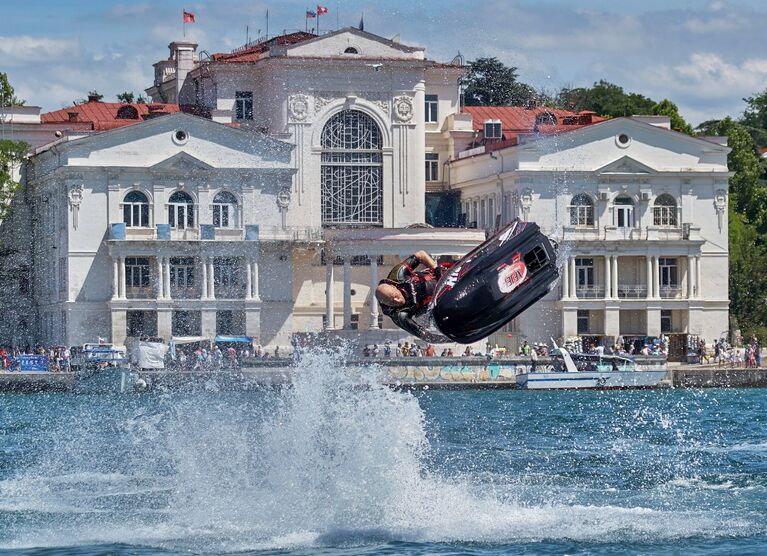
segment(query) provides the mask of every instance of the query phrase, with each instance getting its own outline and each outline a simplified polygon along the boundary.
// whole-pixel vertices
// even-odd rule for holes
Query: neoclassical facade
[[[669,130],[667,117],[616,118],[561,134],[523,137],[518,145],[499,149],[485,149],[450,163],[455,186],[461,193],[462,210],[470,224],[487,229],[515,217],[536,222],[561,244],[561,284],[548,297],[515,320],[509,331],[519,340],[546,341],[550,337],[588,337],[590,341],[608,343],[619,339],[670,336],[675,348],[692,336],[713,340],[728,332],[728,240],[727,203],[728,180],[733,174],[728,170],[726,138],[695,138]]]

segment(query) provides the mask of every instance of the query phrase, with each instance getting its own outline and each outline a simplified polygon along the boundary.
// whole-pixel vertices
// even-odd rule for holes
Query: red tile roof
[[[297,32],[279,36],[243,49],[239,49],[231,53],[216,53],[211,56],[212,62],[223,63],[246,63],[258,61],[268,50],[271,46],[280,45],[288,45],[295,44],[316,38],[317,35],[305,32]]]
[[[581,127],[606,120],[593,112],[585,111],[579,113],[545,107],[530,108],[517,106],[465,106],[463,111],[472,115],[473,129],[480,132],[484,131],[484,121],[489,120],[500,120],[504,141],[515,141],[518,134],[535,132],[544,133],[556,133]],[[548,113],[553,115],[556,120],[556,124],[542,124],[536,125],[536,116]]]
[[[95,101],[90,101],[64,108],[59,110],[41,114],[41,123],[88,124],[93,131],[102,131],[130,125],[144,121],[149,117],[150,112],[158,114],[168,114],[178,112],[182,109],[176,104],[134,104],[110,103]],[[129,117],[118,118],[118,110],[122,107],[131,107],[135,108],[134,114],[129,110],[125,110],[127,116],[135,115],[135,118]]]

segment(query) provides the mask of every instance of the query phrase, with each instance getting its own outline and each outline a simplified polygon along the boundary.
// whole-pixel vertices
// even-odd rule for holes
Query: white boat
[[[71,351],[72,355],[71,363],[73,370],[96,370],[108,367],[117,367],[127,365],[126,348],[122,346],[117,346],[107,343],[87,343],[79,347],[73,347]]]
[[[517,387],[523,389],[610,389],[651,388],[658,387],[667,373],[666,364],[661,364],[649,369],[639,367],[633,359],[615,355],[581,354],[570,354],[565,348],[558,348],[555,343],[551,355],[560,361],[560,368],[554,371],[532,372],[523,372],[516,376]]]

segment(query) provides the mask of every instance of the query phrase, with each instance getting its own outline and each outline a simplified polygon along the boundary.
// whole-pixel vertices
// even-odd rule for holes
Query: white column
[[[351,329],[351,270],[350,257],[345,255],[343,266],[343,326],[345,330]]]
[[[119,286],[120,282],[119,275],[119,262],[117,257],[113,257],[113,286],[112,299],[114,300],[119,298]]]
[[[118,257],[119,293],[119,299],[125,299],[126,295],[126,282],[125,261],[125,257]]]
[[[612,265],[612,280],[613,298],[619,298],[618,291],[619,278],[618,261],[619,257],[616,255],[613,256],[611,261]]]
[[[246,292],[245,297],[247,299],[252,299],[252,266],[250,261],[246,257],[245,262],[246,288]]]
[[[253,291],[252,298],[256,300],[260,300],[259,277],[259,263],[257,259],[251,262],[252,282],[252,289]]]
[[[687,256],[687,298],[691,300],[694,296],[695,289],[694,286],[694,272],[695,258],[692,256]]]
[[[209,299],[215,299],[215,280],[214,261],[212,257],[208,257],[208,273],[209,281],[208,279],[209,293]]]
[[[570,283],[570,297],[576,299],[577,299],[577,295],[576,266],[575,257],[571,257],[569,262],[570,264],[570,271],[569,275]]]
[[[371,264],[370,268],[371,274],[371,287],[370,310],[371,308],[370,317],[369,329],[378,329],[378,325],[379,309],[377,300],[375,293],[378,283],[378,270],[377,257],[374,253],[371,257]]]
[[[164,280],[165,292],[165,299],[171,299],[170,266],[170,261],[168,257],[163,258],[165,278]]]
[[[205,258],[201,256],[200,260],[201,274],[201,299],[208,299],[208,293],[209,295],[208,286],[208,280],[207,263]]]
[[[696,261],[696,270],[695,274],[696,280],[696,287],[697,291],[696,294],[696,298],[701,298],[702,296],[701,261],[701,256],[699,255],[695,257]]]
[[[653,269],[652,260],[649,254],[646,258],[646,279],[647,291],[646,296],[648,299],[653,297]]]
[[[570,298],[569,285],[569,259],[567,259],[562,266],[561,282],[562,286],[562,299],[566,300]]]
[[[652,258],[653,262],[653,290],[654,294],[653,297],[657,300],[660,296],[660,290],[659,267],[659,259],[656,255]]]
[[[160,257],[156,257],[156,267],[157,299],[164,299],[165,295],[164,278],[164,258]]]
[[[326,252],[326,329],[332,330],[334,327],[334,306],[335,302],[334,297],[334,274],[333,257],[332,253]]]
[[[612,261],[613,257],[611,256],[604,256],[604,276],[605,298],[608,299],[612,299],[613,297],[612,279],[611,274]],[[614,293],[617,295],[617,292]]]

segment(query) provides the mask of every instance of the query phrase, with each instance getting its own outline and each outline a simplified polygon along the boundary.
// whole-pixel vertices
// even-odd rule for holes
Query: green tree
[[[767,273],[763,272],[767,264],[767,256],[759,234],[755,227],[746,222],[743,215],[735,211],[731,203],[729,209],[729,276],[730,308],[731,314],[744,337],[756,333],[763,337],[767,331],[764,327],[767,322]]]
[[[464,103],[469,106],[526,106],[537,101],[538,95],[532,87],[519,81],[516,67],[508,67],[495,57],[489,58],[480,58],[469,63],[469,72],[464,81]]]
[[[730,188],[731,201],[735,202],[736,210],[746,216],[749,222],[754,224],[760,211],[755,198],[757,190],[760,186],[759,179],[762,173],[762,169],[754,142],[751,136],[745,128],[727,116],[719,122],[714,134],[728,137],[728,146],[732,149],[728,156],[728,168],[736,174],[730,180]]]
[[[676,131],[690,135],[694,135],[694,131],[691,125],[687,123],[679,113],[677,105],[668,99],[664,99],[652,107],[652,115],[662,115],[670,117],[671,128]]]
[[[0,140],[0,221],[3,221],[7,217],[12,198],[18,189],[20,185],[14,178],[14,173],[26,156],[30,149],[30,146],[23,142],[18,142],[7,140]]]
[[[749,132],[758,146],[762,147],[767,146],[767,88],[759,94],[742,99],[747,103],[747,107],[740,121],[740,122]]]
[[[555,98],[555,105],[567,110],[582,111],[586,110],[595,112],[602,116],[614,117],[629,116],[640,114],[650,114],[656,103],[651,99],[637,93],[626,93],[622,87],[608,82],[603,79],[588,88],[562,88]]]
[[[92,100],[97,102],[101,102],[103,100],[104,96],[94,89],[88,92],[88,101]]]
[[[0,106],[6,107],[9,106],[24,106],[25,101],[15,96],[15,90],[11,85],[8,78],[7,73],[0,72]]]
[[[135,96],[133,92],[126,91],[116,95],[117,100],[122,103],[127,104],[132,104],[135,100]]]

